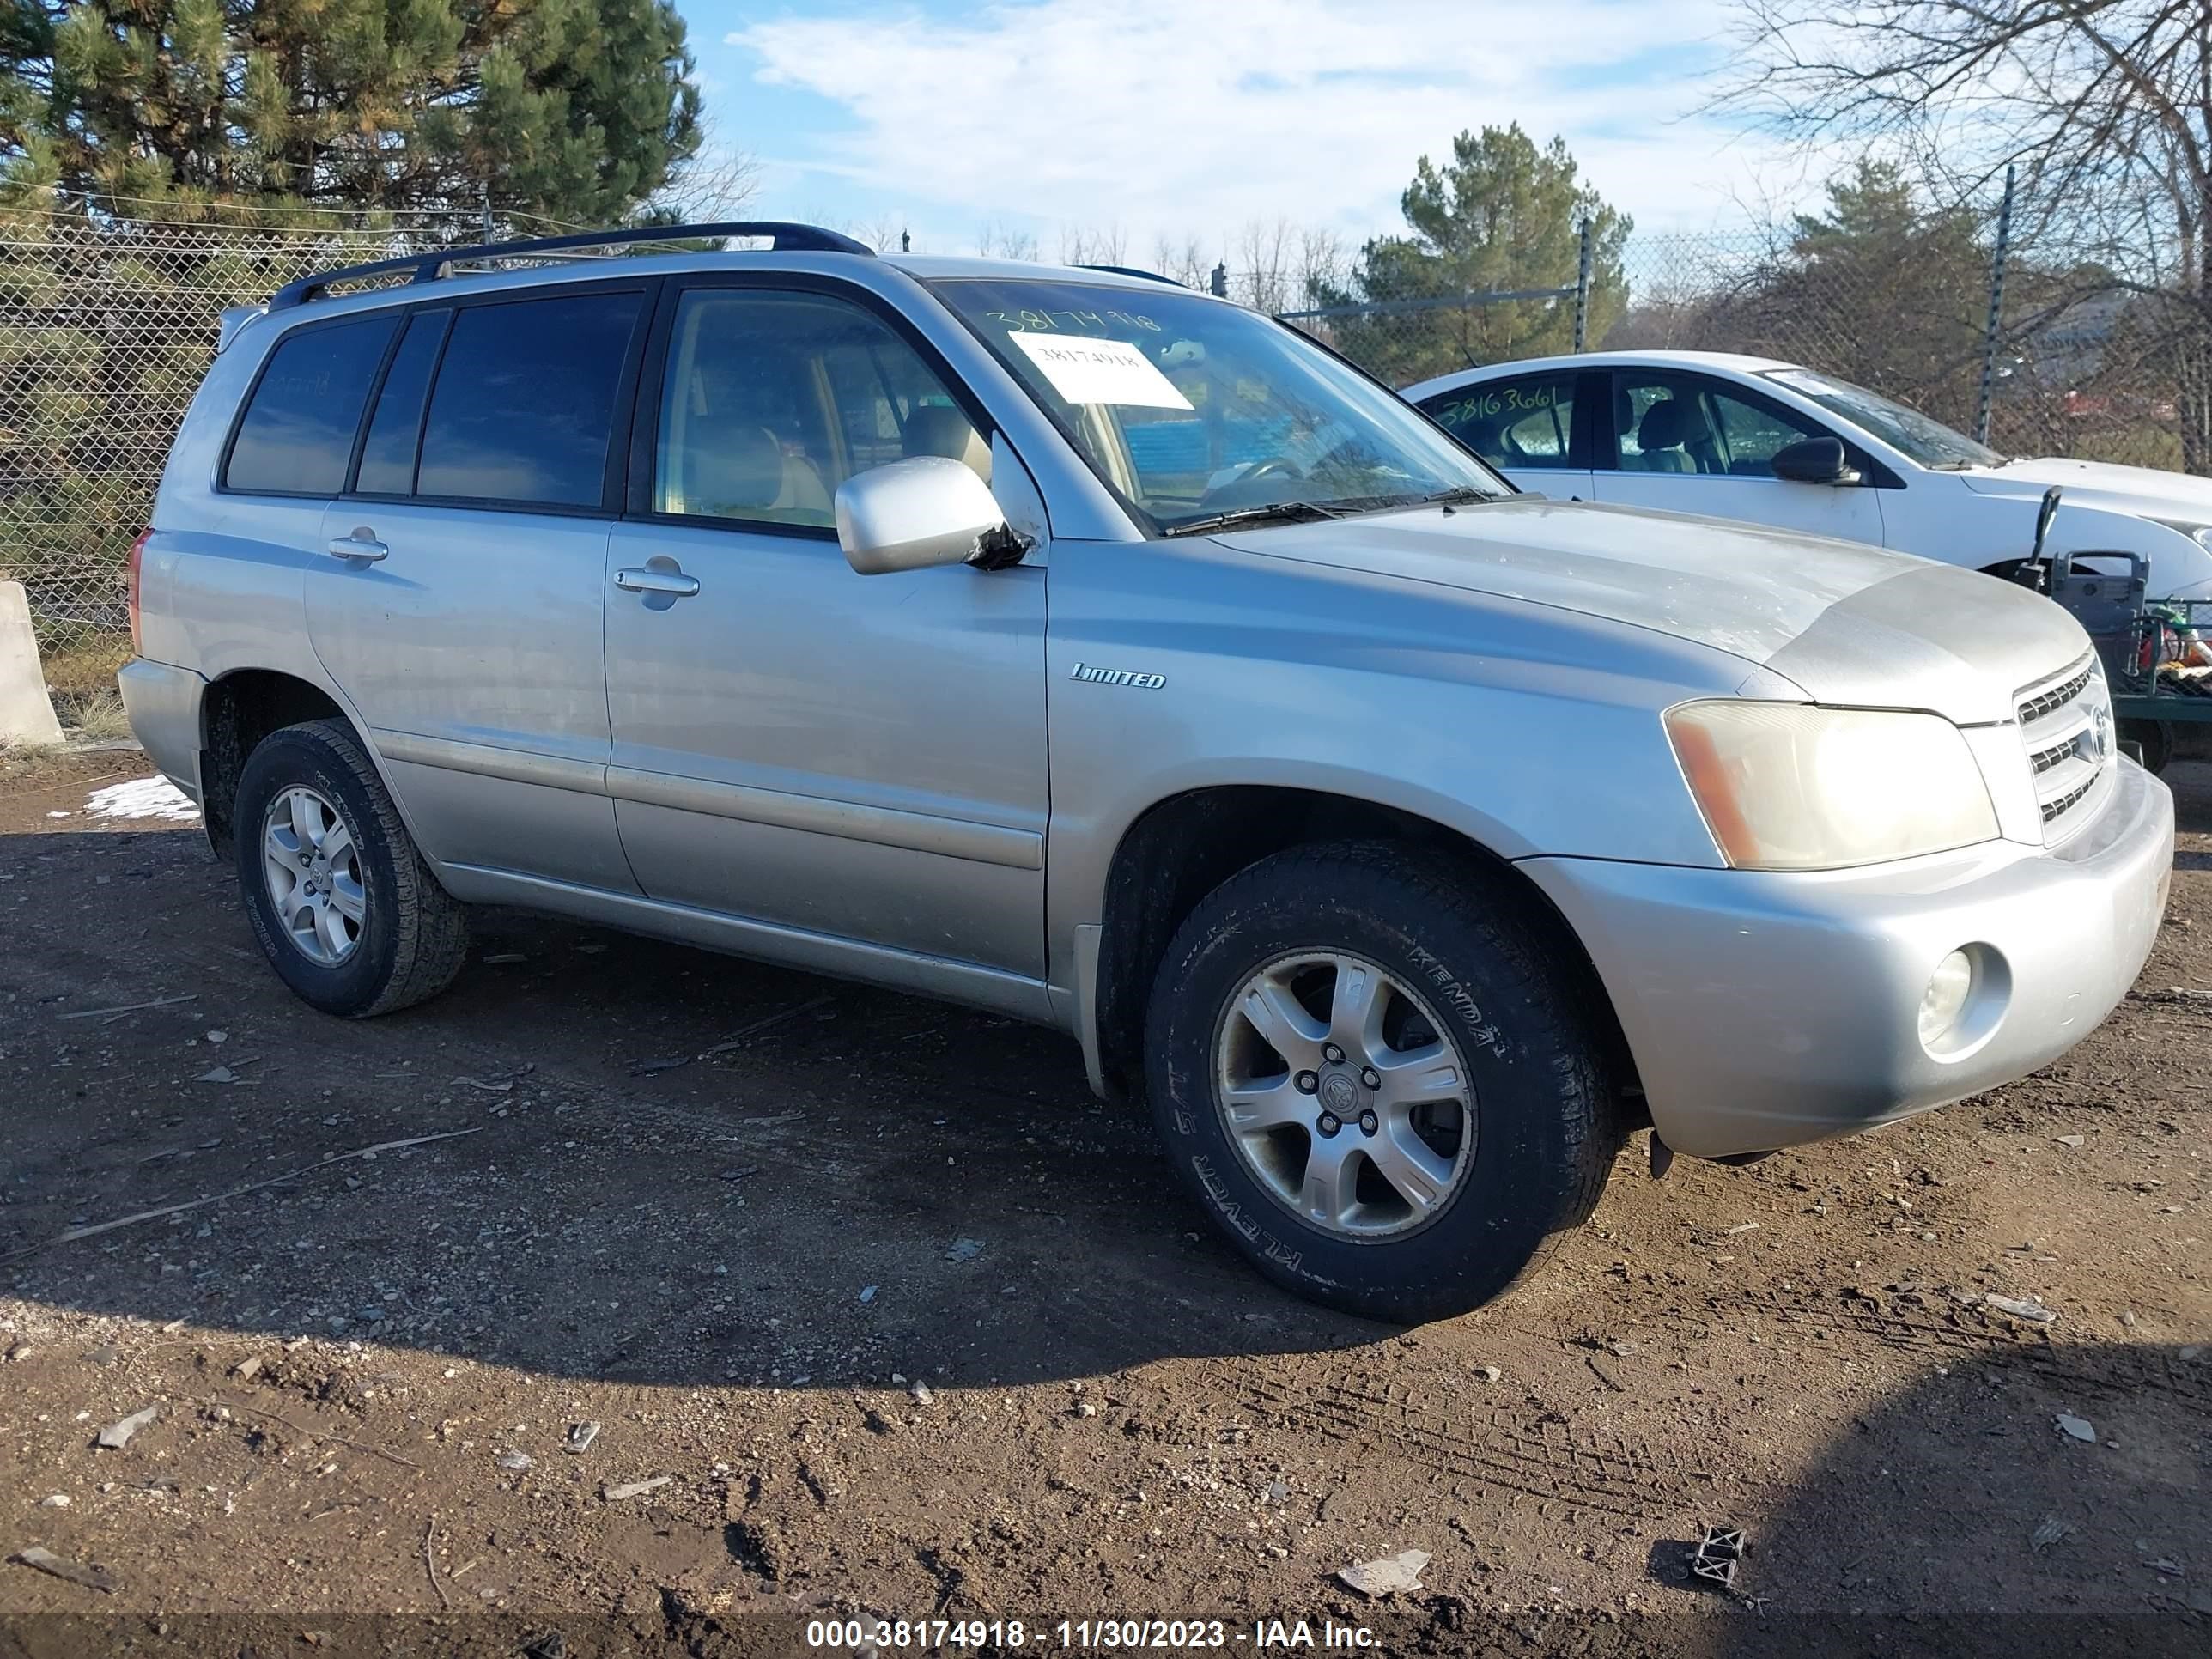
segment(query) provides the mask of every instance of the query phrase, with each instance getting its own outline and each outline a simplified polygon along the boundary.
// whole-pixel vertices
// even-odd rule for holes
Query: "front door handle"
[[[357,526],[348,537],[332,538],[326,548],[331,556],[342,560],[373,562],[382,561],[387,556],[389,550],[386,544],[377,539],[370,526]]]
[[[617,586],[630,592],[682,598],[696,596],[702,586],[697,578],[676,570],[668,570],[649,568],[624,568],[617,570],[614,579]]]

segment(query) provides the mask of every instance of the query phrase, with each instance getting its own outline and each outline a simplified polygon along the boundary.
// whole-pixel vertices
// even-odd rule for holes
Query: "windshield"
[[[1162,283],[1157,291],[1031,278],[939,280],[932,290],[981,337],[1054,419],[1103,481],[1162,534],[1205,527],[1224,514],[1316,517],[1415,503],[1433,497],[1510,495],[1510,487],[1411,407],[1274,320]]]
[[[1764,370],[1763,376],[1800,394],[1877,436],[1922,465],[1936,468],[2003,465],[2004,458],[1994,450],[1923,414],[1869,390],[1802,369]]]

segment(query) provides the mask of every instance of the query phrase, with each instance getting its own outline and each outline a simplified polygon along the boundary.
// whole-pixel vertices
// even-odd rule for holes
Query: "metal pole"
[[[1224,263],[1218,263],[1211,273],[1209,286],[1210,291],[1214,296],[1226,298],[1228,295],[1228,273]]]
[[[1588,324],[1593,269],[1593,222],[1586,216],[1580,227],[1577,276],[1575,292],[1573,349],[1578,354],[1586,349]]]
[[[2003,290],[2008,253],[2010,228],[2014,200],[2015,169],[2008,165],[2003,197],[2000,208],[1990,270],[1990,296],[1984,356],[1974,428],[1976,441],[1987,444],[1990,434],[1995,374],[2001,334]]]

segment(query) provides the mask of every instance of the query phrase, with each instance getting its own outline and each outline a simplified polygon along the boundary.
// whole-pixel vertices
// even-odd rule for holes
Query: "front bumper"
[[[2165,906],[2173,854],[2172,799],[2163,783],[2124,760],[2103,814],[2052,854],[2008,842],[1890,865],[1830,872],[1773,873],[1542,857],[1521,862],[1578,933],[1609,994],[1637,1066],[1657,1133],[1676,1151],[1706,1158],[1762,1151],[1861,1130],[1998,1086],[2040,1066],[2087,1036],[2124,995],[2148,956]],[[1923,994],[1939,961],[1969,944],[1996,954],[2009,987],[1993,1024],[1961,1053],[1938,1056],[1922,1046],[1917,1023]]]
[[[141,658],[126,662],[118,672],[118,680],[131,729],[155,768],[197,805],[201,805],[200,760],[203,744],[202,708],[208,682],[198,672]]]

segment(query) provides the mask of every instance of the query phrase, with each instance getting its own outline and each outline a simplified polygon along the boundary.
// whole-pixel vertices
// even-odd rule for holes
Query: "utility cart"
[[[2034,551],[2021,569],[2021,579],[2069,610],[2089,634],[2105,669],[2118,739],[2138,747],[2141,762],[2154,773],[2162,770],[2172,755],[2175,725],[2212,722],[2212,599],[2154,600],[2147,597],[2148,561],[2138,554],[2082,550],[2046,559],[2042,550],[2062,495],[2055,487],[2046,493],[2039,516]]]

